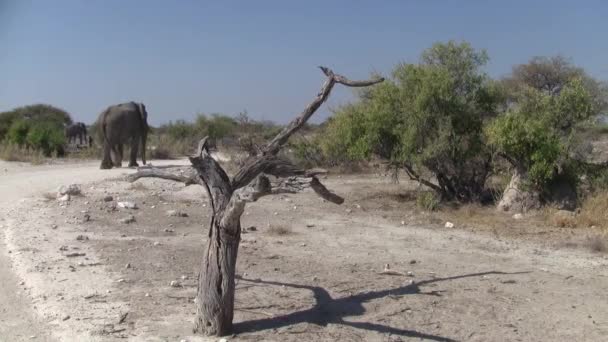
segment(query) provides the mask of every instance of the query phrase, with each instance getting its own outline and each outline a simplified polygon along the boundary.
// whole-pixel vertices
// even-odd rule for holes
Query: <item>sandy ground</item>
[[[412,186],[406,183],[394,185],[386,178],[371,176],[330,176],[323,182],[348,200],[341,206],[323,202],[309,192],[296,195],[268,197],[248,207],[242,221],[245,229],[239,255],[234,336],[227,336],[228,340],[261,341],[390,341],[413,340],[446,341],[604,341],[608,333],[608,257],[580,248],[561,248],[573,231],[542,229],[543,234],[525,235],[470,229],[460,222],[454,229],[443,228],[443,217],[414,212],[403,200]],[[143,179],[132,184],[123,181],[120,175],[131,170],[97,171],[97,163],[30,167],[0,163],[0,190],[3,194],[1,205],[6,246],[0,263],[3,297],[1,301],[0,339],[8,341],[32,340],[89,341],[196,341],[205,340],[191,335],[196,279],[210,213],[208,202],[201,188],[154,179]],[[44,194],[68,183],[81,183],[84,194],[65,204],[45,198]],[[118,208],[117,200],[137,203],[138,209]],[[380,274],[386,264],[403,275]],[[169,216],[168,210],[179,210],[188,216]],[[130,225],[119,221],[131,215],[136,219]],[[103,201],[109,194],[114,200]]]

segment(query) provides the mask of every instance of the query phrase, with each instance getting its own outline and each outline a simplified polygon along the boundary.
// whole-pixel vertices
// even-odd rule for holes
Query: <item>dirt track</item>
[[[424,223],[386,198],[376,199],[375,194],[398,194],[407,184],[395,186],[382,177],[330,177],[324,183],[348,200],[342,207],[322,202],[311,193],[264,199],[248,208],[242,226],[258,228],[243,235],[237,270],[240,277],[237,290],[235,340],[311,341],[360,340],[373,341],[426,340],[449,341],[603,341],[608,334],[608,258],[579,249],[556,249],[550,245],[516,239],[503,239],[458,229],[447,229],[438,224]],[[50,339],[39,332],[48,328],[59,340],[131,340],[162,341],[197,340],[191,334],[197,266],[205,236],[201,223],[209,219],[207,200],[200,188],[157,180],[140,180],[133,185],[119,180],[99,181],[104,178],[119,176],[126,170],[99,171],[96,164],[20,167],[8,163],[9,170],[0,176],[1,206],[8,245],[16,274],[25,281],[24,285],[0,263],[3,291],[11,294],[25,286],[28,296],[11,295],[1,300],[0,340],[28,340],[31,335],[44,342]],[[96,182],[83,187],[85,194],[61,208],[56,201],[43,201],[41,194],[78,179],[79,183]],[[115,209],[101,199],[107,194],[136,202],[141,207],[137,210]],[[408,275],[380,275],[385,264]],[[134,224],[117,224],[119,219],[131,214],[137,219]],[[30,332],[28,328],[37,319],[43,321],[42,330]],[[166,210],[182,210],[189,217],[170,217]],[[81,252],[87,255],[74,259],[64,257],[69,252]],[[6,320],[5,309],[21,308]],[[124,323],[118,324],[118,314],[129,312]],[[82,222],[84,210],[91,215],[91,222]],[[181,287],[170,287],[170,281],[178,281]],[[88,240],[76,240],[77,235],[85,235]],[[6,214],[9,206],[16,209]]]

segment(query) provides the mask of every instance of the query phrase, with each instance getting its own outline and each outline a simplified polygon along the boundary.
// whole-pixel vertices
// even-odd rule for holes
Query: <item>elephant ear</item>
[[[143,122],[146,123],[147,123],[147,112],[144,104],[143,103],[139,103],[137,104],[139,112]]]

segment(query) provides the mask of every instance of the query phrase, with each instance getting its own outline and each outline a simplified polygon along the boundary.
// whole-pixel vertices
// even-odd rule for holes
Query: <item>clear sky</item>
[[[253,118],[286,122],[306,105],[318,91],[324,79],[317,66],[324,65],[351,78],[367,78],[372,70],[387,74],[397,62],[415,62],[421,51],[437,41],[468,40],[474,47],[486,49],[491,59],[486,71],[497,77],[509,73],[512,65],[525,62],[532,56],[564,54],[597,78],[608,80],[608,1],[517,0],[505,1],[434,1],[367,1],[345,0],[268,1],[104,0],[0,0],[0,111],[31,103],[49,103],[65,109],[77,120],[91,123],[107,105],[133,100],[145,102],[152,125],[172,120],[193,118],[197,112],[235,114],[246,108]],[[316,121],[326,118],[331,109],[353,98],[350,90],[336,87],[329,102],[317,115]]]

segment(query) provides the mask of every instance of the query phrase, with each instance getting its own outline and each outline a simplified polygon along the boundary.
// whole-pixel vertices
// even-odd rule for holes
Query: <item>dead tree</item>
[[[320,91],[310,104],[255,156],[249,158],[231,180],[225,171],[211,155],[209,151],[207,138],[202,139],[199,144],[196,155],[189,159],[196,174],[182,171],[177,176],[164,169],[144,169],[128,177],[131,182],[141,177],[158,177],[183,182],[187,184],[198,183],[206,188],[210,201],[213,214],[209,224],[208,241],[204,253],[199,275],[196,306],[197,310],[194,331],[202,334],[223,336],[232,333],[235,285],[235,269],[241,232],[240,218],[247,203],[256,201],[263,196],[284,193],[295,193],[309,187],[321,197],[331,202],[339,204],[343,203],[344,199],[330,191],[315,177],[323,170],[302,170],[277,155],[292,134],[302,127],[328,97],[335,83],[351,87],[364,87],[382,82],[383,78],[363,81],[352,81],[340,75],[334,74],[329,68],[319,67],[327,77]],[[275,176],[277,180],[271,181],[268,175]]]

